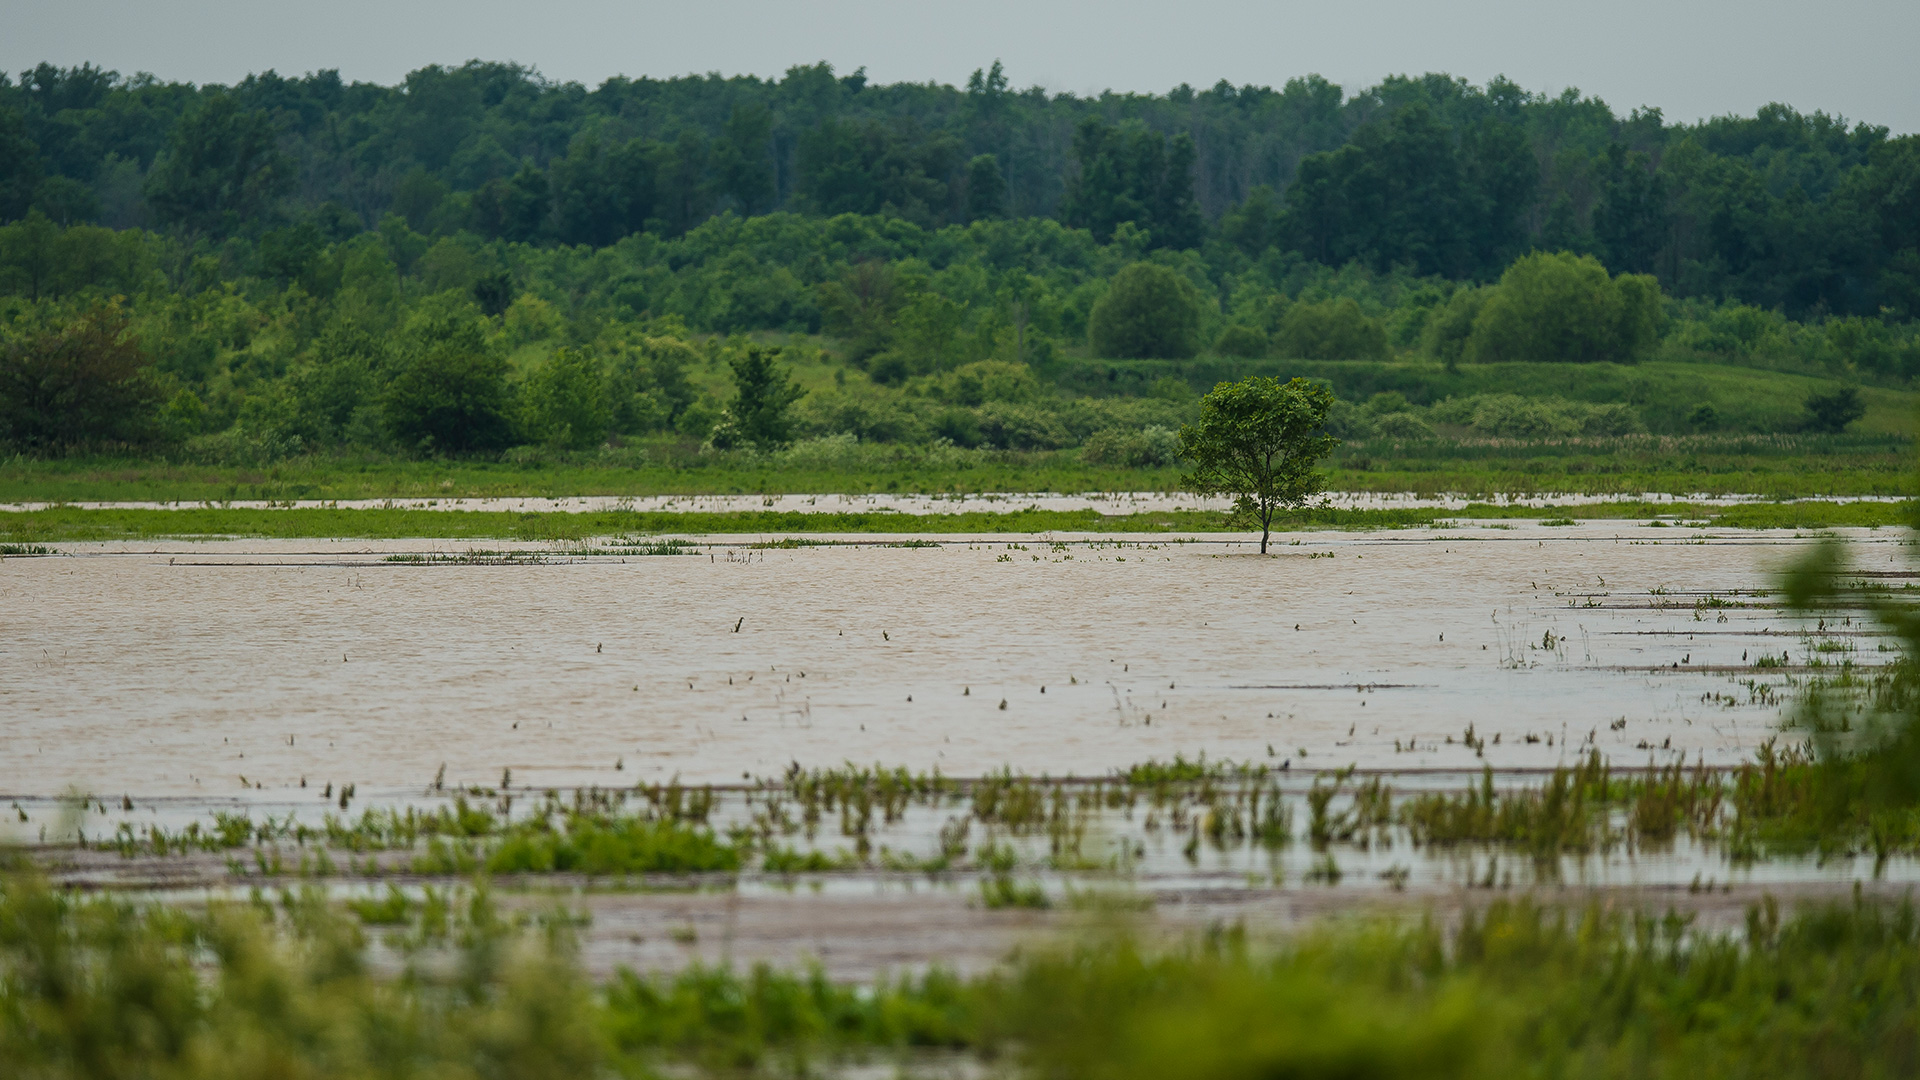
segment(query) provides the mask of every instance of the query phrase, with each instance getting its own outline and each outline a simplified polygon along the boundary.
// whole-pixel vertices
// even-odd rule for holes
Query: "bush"
[[[1215,343],[1213,351],[1219,356],[1255,359],[1265,357],[1269,348],[1268,336],[1258,328],[1236,324],[1225,329]]]
[[[605,442],[613,417],[599,360],[584,350],[560,348],[531,374],[525,389],[528,434],[537,441],[559,448],[583,450]]]
[[[1842,432],[1850,424],[1864,415],[1866,406],[1860,401],[1857,387],[1844,386],[1827,393],[1816,393],[1809,396],[1805,403],[1806,416],[1805,427],[1808,431],[1835,434]]]
[[[1519,258],[1509,267],[1476,316],[1465,350],[1467,359],[1479,362],[1635,362],[1649,354],[1657,343],[1662,316],[1658,282],[1644,274],[1611,277],[1595,258],[1564,253],[1537,253]]]
[[[512,442],[511,402],[506,361],[488,346],[480,320],[455,313],[430,314],[402,358],[402,367],[384,395],[384,414],[391,434],[402,445],[428,451],[460,453],[500,449]]]
[[[983,441],[998,448],[1024,450],[1061,448],[1073,444],[1073,437],[1054,412],[1038,406],[1005,402],[990,402],[977,410],[979,432]]]
[[[792,380],[790,372],[775,365],[779,350],[752,345],[729,359],[736,390],[735,398],[709,436],[715,446],[721,448],[748,445],[764,449],[778,448],[790,441],[792,425],[791,406],[805,393]]]
[[[1565,438],[1579,436],[1617,436],[1646,430],[1633,406],[1615,403],[1597,405],[1560,398],[1528,398],[1512,394],[1489,394],[1442,401],[1433,407],[1432,416],[1439,422],[1468,427],[1480,435],[1515,438]]]
[[[1486,287],[1460,289],[1454,292],[1445,305],[1432,312],[1423,331],[1423,344],[1429,355],[1452,368],[1464,358],[1474,323],[1492,290]]]
[[[66,325],[44,326],[0,346],[0,440],[32,450],[62,449],[102,443],[133,443],[149,441],[159,436],[158,409],[164,395],[152,375],[149,359],[130,330],[127,316],[114,304],[94,304]]]
[[[1352,298],[1341,298],[1312,303],[1295,303],[1282,316],[1274,338],[1275,352],[1289,359],[1333,360],[1385,360],[1388,355],[1387,335],[1381,321],[1367,317]]]
[[[999,361],[982,361],[962,366],[934,381],[929,387],[930,392],[940,400],[961,405],[976,406],[995,401],[1006,402],[1029,402],[1041,395],[1041,387],[1028,365]]]
[[[1379,436],[1387,438],[1404,439],[1414,439],[1431,438],[1434,434],[1433,428],[1426,422],[1410,412],[1393,412],[1378,417],[1375,421],[1375,426]]]
[[[1198,352],[1202,300],[1197,290],[1184,278],[1167,267],[1138,262],[1118,272],[1105,294],[1093,307],[1089,317],[1089,344],[1095,357],[1117,359],[1190,359]]]
[[[1082,460],[1089,464],[1147,468],[1171,466],[1179,461],[1179,445],[1177,433],[1167,427],[1151,426],[1140,430],[1108,429],[1094,433],[1086,442],[1082,454]]]
[[[797,432],[811,436],[851,435],[865,442],[907,443],[924,441],[928,436],[928,425],[915,411],[910,400],[899,394],[868,386],[850,385],[813,391],[798,402],[794,411],[794,427]]]

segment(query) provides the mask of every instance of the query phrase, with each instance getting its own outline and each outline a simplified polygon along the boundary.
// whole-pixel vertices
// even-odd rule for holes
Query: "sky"
[[[287,75],[334,67],[347,79],[391,84],[419,66],[478,58],[526,63],[550,78],[594,85],[613,75],[664,77],[692,73],[778,75],[792,65],[826,60],[843,74],[864,66],[871,80],[963,83],[970,72],[1000,59],[1014,87],[1089,94],[1107,90],[1163,93],[1183,82],[1202,89],[1219,81],[1276,86],[1314,72],[1354,92],[1388,75],[1441,71],[1479,83],[1501,73],[1530,90],[1557,93],[1569,87],[1603,98],[1619,113],[1654,105],[1672,122],[1743,113],[1775,101],[1890,127],[1896,134],[1920,131],[1920,0],[1614,0],[1604,3],[1551,0],[1225,0],[1065,2],[997,0],[940,3],[858,0],[682,0],[672,3],[601,0],[325,0],[0,0],[0,67],[16,72],[44,60],[63,66],[87,62],[128,74],[145,70],[167,80],[230,82],[269,67]]]

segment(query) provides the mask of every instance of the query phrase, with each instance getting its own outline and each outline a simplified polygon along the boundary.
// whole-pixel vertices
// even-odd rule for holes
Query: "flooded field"
[[[282,802],[319,786],[354,784],[362,799],[417,790],[438,775],[448,784],[496,784],[505,770],[533,787],[724,781],[852,761],[971,776],[1001,768],[1084,776],[1175,754],[1320,769],[1546,768],[1597,748],[1617,765],[1672,759],[1734,764],[1775,731],[1786,680],[1814,663],[1879,662],[1879,640],[1855,626],[1809,636],[1769,598],[1774,573],[1810,541],[1788,534],[1695,532],[1609,523],[1559,527],[1524,524],[1397,533],[1301,535],[1264,560],[1237,538],[818,541],[817,546],[756,547],[750,538],[695,538],[683,546],[601,547],[598,554],[472,548],[441,542],[300,541],[61,546],[60,554],[0,563],[0,710],[8,717],[0,789],[9,799],[65,792]],[[1894,573],[1907,568],[1895,534],[1853,536],[1862,565]]]
[[[1776,575],[1815,542],[1804,535],[1614,523],[1515,522],[1390,532],[1290,534],[1270,559],[1243,537],[654,537],[565,546],[345,541],[76,544],[0,563],[0,788],[11,836],[44,843],[62,881],[172,895],[317,879],[350,896],[457,884],[530,825],[589,798],[607,822],[673,821],[733,845],[725,871],[605,892],[593,871],[536,874],[537,889],[586,889],[591,965],[673,967],[717,954],[826,961],[834,976],[859,979],[900,964],[986,965],[1047,920],[1026,908],[1065,906],[1087,889],[1124,888],[1178,925],[1226,918],[1276,924],[1411,895],[1467,904],[1476,889],[1603,890],[1728,918],[1761,891],[1814,894],[1865,879],[1885,889],[1920,879],[1920,862],[1854,850],[1757,857],[1729,811],[1666,810],[1666,831],[1646,833],[1638,805],[1721,787],[1710,770],[1752,761],[1808,678],[1891,659],[1877,630],[1847,620],[1809,625],[1779,608]],[[1441,837],[1411,803],[1529,789],[1554,768],[1606,763],[1616,779],[1584,782],[1604,800],[1544,849]],[[1893,585],[1912,574],[1903,532],[1848,533],[1856,566]],[[1201,761],[1247,765],[1181,785],[1114,778],[1130,765]],[[972,781],[899,798],[881,773],[848,779],[846,762]],[[446,840],[448,824],[485,810],[489,840]],[[1649,766],[1669,768],[1670,796],[1632,779]],[[437,816],[423,833],[388,813]],[[1089,779],[1034,786],[1018,776]]]

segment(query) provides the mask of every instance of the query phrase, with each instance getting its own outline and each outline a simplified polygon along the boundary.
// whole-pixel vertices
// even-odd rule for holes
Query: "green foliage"
[[[1089,345],[1096,356],[1120,358],[1186,359],[1198,351],[1202,301],[1195,288],[1175,271],[1153,263],[1134,263],[1116,274],[1103,297],[1094,305],[1089,318]]]
[[[87,226],[61,227],[36,210],[11,225],[0,226],[0,290],[32,300],[63,297],[87,289],[103,292],[133,293],[152,270],[152,254],[146,235],[133,229],[122,232]]]
[[[1005,214],[1007,189],[998,160],[994,154],[981,154],[969,160],[967,174],[967,218],[971,220],[1000,217]]]
[[[146,200],[159,220],[196,232],[232,229],[241,222],[261,216],[295,182],[293,163],[278,147],[274,122],[264,109],[247,108],[238,94],[217,90],[184,115],[170,134],[165,152],[157,160],[145,183]]]
[[[1793,726],[1809,731],[1808,753],[1765,746],[1757,763],[1742,772],[1737,793],[1749,822],[1742,834],[1747,846],[1795,850],[1872,850],[1881,866],[1890,853],[1920,847],[1920,689],[1913,657],[1920,656],[1920,613],[1909,600],[1850,575],[1850,557],[1841,542],[1831,539],[1807,555],[1783,577],[1783,590],[1790,607],[1802,615],[1870,622],[1898,643],[1900,659],[1866,679],[1844,669],[1838,678],[1810,683]]]
[[[778,351],[751,345],[728,359],[735,385],[735,396],[711,438],[716,447],[749,446],[770,450],[784,445],[791,440],[791,407],[804,393],[785,369],[777,365]]]
[[[410,332],[382,401],[385,420],[392,437],[403,446],[425,453],[464,453],[501,448],[512,442],[512,413],[506,363],[486,340],[482,326],[475,318],[455,307],[424,314]]]
[[[527,434],[552,446],[580,450],[604,443],[613,419],[605,380],[599,359],[584,349],[562,348],[554,351],[528,378],[522,397],[527,413]]]
[[[1267,355],[1270,347],[1267,335],[1258,328],[1241,324],[1235,324],[1226,328],[1215,342],[1212,350],[1220,356],[1244,358],[1260,358]]]
[[[1618,436],[1645,430],[1634,408],[1624,404],[1592,404],[1559,398],[1528,398],[1513,394],[1482,394],[1460,399],[1448,399],[1435,404],[1429,413],[1434,422],[1463,426],[1479,434],[1498,437],[1532,439],[1580,436]]]
[[[1082,454],[1082,460],[1095,464],[1123,466],[1133,468],[1156,468],[1170,466],[1178,462],[1180,451],[1179,437],[1176,432],[1165,427],[1151,426],[1138,431],[1111,429],[1097,432],[1087,439]]]
[[[1281,318],[1273,338],[1273,349],[1282,357],[1319,360],[1385,360],[1388,354],[1386,330],[1379,320],[1367,317],[1353,298],[1344,297],[1315,303],[1303,302],[1291,305]]]
[[[150,442],[158,434],[157,409],[164,394],[152,375],[151,362],[130,327],[128,315],[115,304],[96,303],[66,319],[18,328],[0,343],[0,443],[43,452],[110,443]]]
[[[1078,169],[1069,183],[1060,214],[1071,225],[1089,229],[1099,242],[1111,241],[1124,223],[1143,231],[1150,246],[1189,249],[1199,244],[1204,227],[1193,189],[1193,173],[1196,151],[1192,137],[1184,132],[1171,138],[1136,122],[1112,126],[1096,115],[1081,119],[1074,132],[1073,153]]]
[[[1659,286],[1651,277],[1624,274],[1610,278],[1604,266],[1591,257],[1561,253],[1535,253],[1516,260],[1506,271],[1473,320],[1473,329],[1466,343],[1466,357],[1477,362],[1530,361],[1613,362],[1632,363],[1645,358],[1658,342],[1661,319]]]
[[[1785,921],[1771,902],[1749,912],[1748,939],[1681,932],[1682,923],[1601,912],[1568,913],[1501,901],[1465,917],[1456,931],[1374,925],[1313,934],[1273,951],[1228,934],[1169,954],[1126,942],[1100,941],[1034,958],[1019,970],[1008,997],[1009,1035],[1026,1046],[1028,1063],[1040,1075],[1105,1077],[1313,1075],[1343,1076],[1656,1075],[1812,1077],[1902,1071],[1915,1024],[1905,1003],[1920,970],[1903,952],[1916,934],[1912,910],[1865,905],[1816,909]]]
[[[1252,376],[1238,382],[1220,384],[1202,399],[1200,420],[1179,430],[1181,456],[1193,463],[1192,471],[1181,479],[1184,487],[1200,494],[1234,495],[1236,517],[1257,522],[1261,529],[1260,553],[1265,555],[1275,513],[1282,507],[1298,507],[1320,489],[1325,480],[1314,468],[1338,443],[1324,430],[1334,399],[1326,387],[1297,378],[1285,383],[1269,377]]]
[[[486,869],[495,873],[570,873],[617,875],[663,872],[677,873],[734,871],[740,867],[740,851],[717,840],[707,828],[666,820],[651,821],[630,817],[617,819],[571,816],[559,828],[544,822],[510,829],[484,860]]]
[[[1833,434],[1844,431],[1848,425],[1865,415],[1865,405],[1861,402],[1858,387],[1844,386],[1828,392],[1812,394],[1807,399],[1805,405],[1807,415],[1806,428],[1811,431]]]
[[[487,893],[357,903],[381,924],[406,971],[394,979],[369,963],[367,932],[317,894],[285,894],[280,902],[176,908],[66,893],[16,874],[0,885],[0,1057],[22,1075],[51,1080],[121,1076],[220,1077],[272,1074],[367,1077],[416,1072],[455,1079],[677,1074],[801,1073],[899,1056],[900,1068],[924,1066],[930,1049],[1053,1077],[1423,1076],[1888,1076],[1906,1073],[1917,1031],[1911,1001],[1920,991],[1920,923],[1909,906],[1860,902],[1782,913],[1771,900],[1749,908],[1744,934],[1689,930],[1681,919],[1497,901],[1452,921],[1348,921],[1308,928],[1279,943],[1228,930],[1169,942],[1114,930],[1025,950],[1003,970],[964,979],[941,971],[864,986],[836,984],[818,970],[694,968],[650,977],[625,971],[595,988],[573,955],[563,920],[549,917],[545,934],[501,916]]]

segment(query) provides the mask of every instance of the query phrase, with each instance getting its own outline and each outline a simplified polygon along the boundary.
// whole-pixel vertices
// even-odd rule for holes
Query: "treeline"
[[[522,66],[476,62],[418,70],[394,87],[344,82],[331,70],[289,79],[269,71],[224,88],[44,65],[0,82],[0,219],[155,229],[184,246],[171,273],[183,285],[193,254],[217,256],[228,274],[298,270],[311,254],[397,222],[414,235],[602,248],[639,234],[656,244],[679,242],[718,217],[861,215],[895,220],[921,234],[987,220],[1048,218],[1103,245],[1190,252],[1231,273],[1285,259],[1486,284],[1529,249],[1592,254],[1613,273],[1651,274],[1671,297],[1738,302],[1800,320],[1846,315],[1908,319],[1920,311],[1920,139],[1774,104],[1755,114],[1673,126],[1647,108],[1622,117],[1594,97],[1533,95],[1499,78],[1481,88],[1443,75],[1392,78],[1353,94],[1314,76],[1285,84],[1086,97],[1013,89],[997,63],[960,88],[935,84],[877,85],[822,65],[794,67],[781,78],[610,79],[596,88],[548,81]]]
[[[1802,417],[1799,399],[1760,407],[1742,397],[1669,401],[1646,389],[1630,407],[1599,413],[1558,402],[1541,414],[1504,402],[1440,402],[1498,391],[1502,366],[1533,364],[1533,396],[1571,396],[1563,370],[1653,360],[1702,360],[1817,375],[1829,382],[1907,386],[1920,372],[1917,324],[1851,315],[1801,323],[1753,306],[1673,299],[1648,275],[1613,273],[1591,255],[1537,252],[1517,258],[1489,285],[1349,264],[1339,270],[1276,251],[1256,263],[1214,259],[1220,247],[1148,251],[1136,230],[1119,228],[1108,243],[1046,218],[998,219],[927,230],[894,216],[774,214],[719,216],[672,240],[644,233],[600,249],[421,234],[393,215],[374,231],[303,246],[278,233],[210,248],[158,232],[57,225],[39,215],[0,228],[0,447],[47,455],[124,446],[217,460],[258,461],[333,449],[399,454],[497,454],[520,445],[585,451],[609,443],[772,446],[807,437],[1024,450],[1084,446],[1088,455],[1121,463],[1165,464],[1200,383],[1163,362],[1210,357],[1214,366],[1403,361],[1447,375],[1436,388],[1340,417],[1343,434],[1614,435],[1643,431],[1840,430],[1860,415],[1855,398]],[[744,398],[740,362],[754,342],[783,349]],[[1123,383],[1093,377],[1108,362],[1139,364],[1146,377]]]

